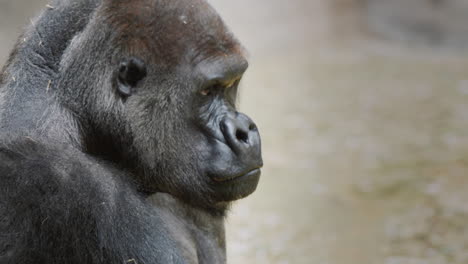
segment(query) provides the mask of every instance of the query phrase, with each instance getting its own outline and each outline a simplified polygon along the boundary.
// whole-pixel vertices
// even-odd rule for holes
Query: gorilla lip
[[[236,175],[228,177],[213,177],[213,180],[217,182],[227,182],[235,180],[239,178],[249,177],[252,176],[256,176],[260,174],[261,173],[261,169],[260,168],[256,168],[244,174]]]

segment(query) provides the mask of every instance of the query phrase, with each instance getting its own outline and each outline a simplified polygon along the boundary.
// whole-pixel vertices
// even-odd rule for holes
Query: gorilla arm
[[[28,264],[33,263],[87,263],[92,264],[103,263],[185,263],[179,255],[176,245],[168,233],[168,226],[145,198],[136,193],[124,179],[128,177],[100,162],[64,146],[46,146],[30,140],[0,148],[0,220],[0,263]]]
[[[63,118],[67,115],[61,108],[57,106],[50,93],[51,87],[55,85],[54,80],[58,72],[58,67],[64,52],[73,37],[85,27],[94,11],[101,1],[97,0],[55,0],[29,25],[25,32],[19,39],[6,64],[0,77],[0,85],[2,89],[0,96],[0,120],[1,134],[3,139],[23,137],[30,137],[47,136],[55,140],[59,140],[64,138],[78,140],[75,125],[71,122],[71,118]],[[53,123],[57,124],[52,133],[46,126],[53,126]]]
[[[99,0],[54,0],[52,4],[47,7],[28,27],[25,32],[18,40],[14,50],[4,68],[12,73],[16,69],[20,69],[24,71],[28,61],[35,72],[39,69],[47,70],[46,69],[56,70],[64,51],[73,37],[86,26],[93,12],[101,1]]]

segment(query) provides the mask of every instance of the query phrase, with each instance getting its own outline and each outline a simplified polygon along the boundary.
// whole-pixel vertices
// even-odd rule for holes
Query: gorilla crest
[[[56,0],[40,15],[19,40],[0,76],[0,263],[30,264],[37,263],[225,263],[224,217],[229,204],[254,192],[259,181],[262,162],[260,136],[256,125],[248,116],[237,111],[236,104],[239,83],[248,66],[243,49],[211,6],[202,0]]]

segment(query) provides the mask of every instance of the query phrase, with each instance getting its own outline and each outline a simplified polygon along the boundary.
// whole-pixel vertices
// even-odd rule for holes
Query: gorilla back
[[[20,39],[1,75],[0,114],[0,263],[225,263],[224,215],[231,202],[249,195],[257,188],[262,164],[259,130],[250,118],[236,109],[237,88],[248,64],[243,54],[243,48],[231,34],[215,11],[204,0],[56,0],[36,21]]]

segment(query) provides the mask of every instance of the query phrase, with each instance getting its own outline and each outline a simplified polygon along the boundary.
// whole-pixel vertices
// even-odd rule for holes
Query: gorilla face
[[[231,201],[247,196],[255,190],[259,179],[262,162],[259,131],[253,121],[246,115],[238,112],[235,106],[238,85],[247,65],[243,57],[221,58],[222,62],[215,63],[215,70],[204,64],[189,72],[169,74],[156,86],[152,85],[161,77],[161,71],[151,76],[154,71],[149,69],[149,74],[140,86],[132,88],[132,95],[122,94],[125,98],[125,111],[136,151],[145,170],[142,174],[147,176],[144,187],[154,186],[158,190],[168,190],[179,197],[211,199],[210,203]],[[190,78],[178,78],[177,76],[190,76]]]
[[[69,54],[73,54],[74,58],[67,58],[64,67],[71,73],[74,65],[89,65],[83,71],[101,81],[94,80],[86,84],[76,84],[87,89],[88,98],[102,98],[85,101],[68,103],[72,108],[87,120],[83,126],[89,128],[85,140],[90,140],[94,152],[134,172],[141,190],[151,193],[157,191],[170,193],[188,202],[207,207],[225,206],[228,202],[247,196],[255,190],[259,180],[262,164],[260,136],[256,125],[248,116],[237,111],[236,104],[238,86],[248,65],[241,46],[234,38],[214,10],[203,0],[145,0],[119,1],[105,2],[83,34],[72,43]],[[73,51],[73,45],[81,50],[94,49],[93,57]],[[98,40],[92,36],[104,36]],[[104,105],[93,102],[109,102]]]

